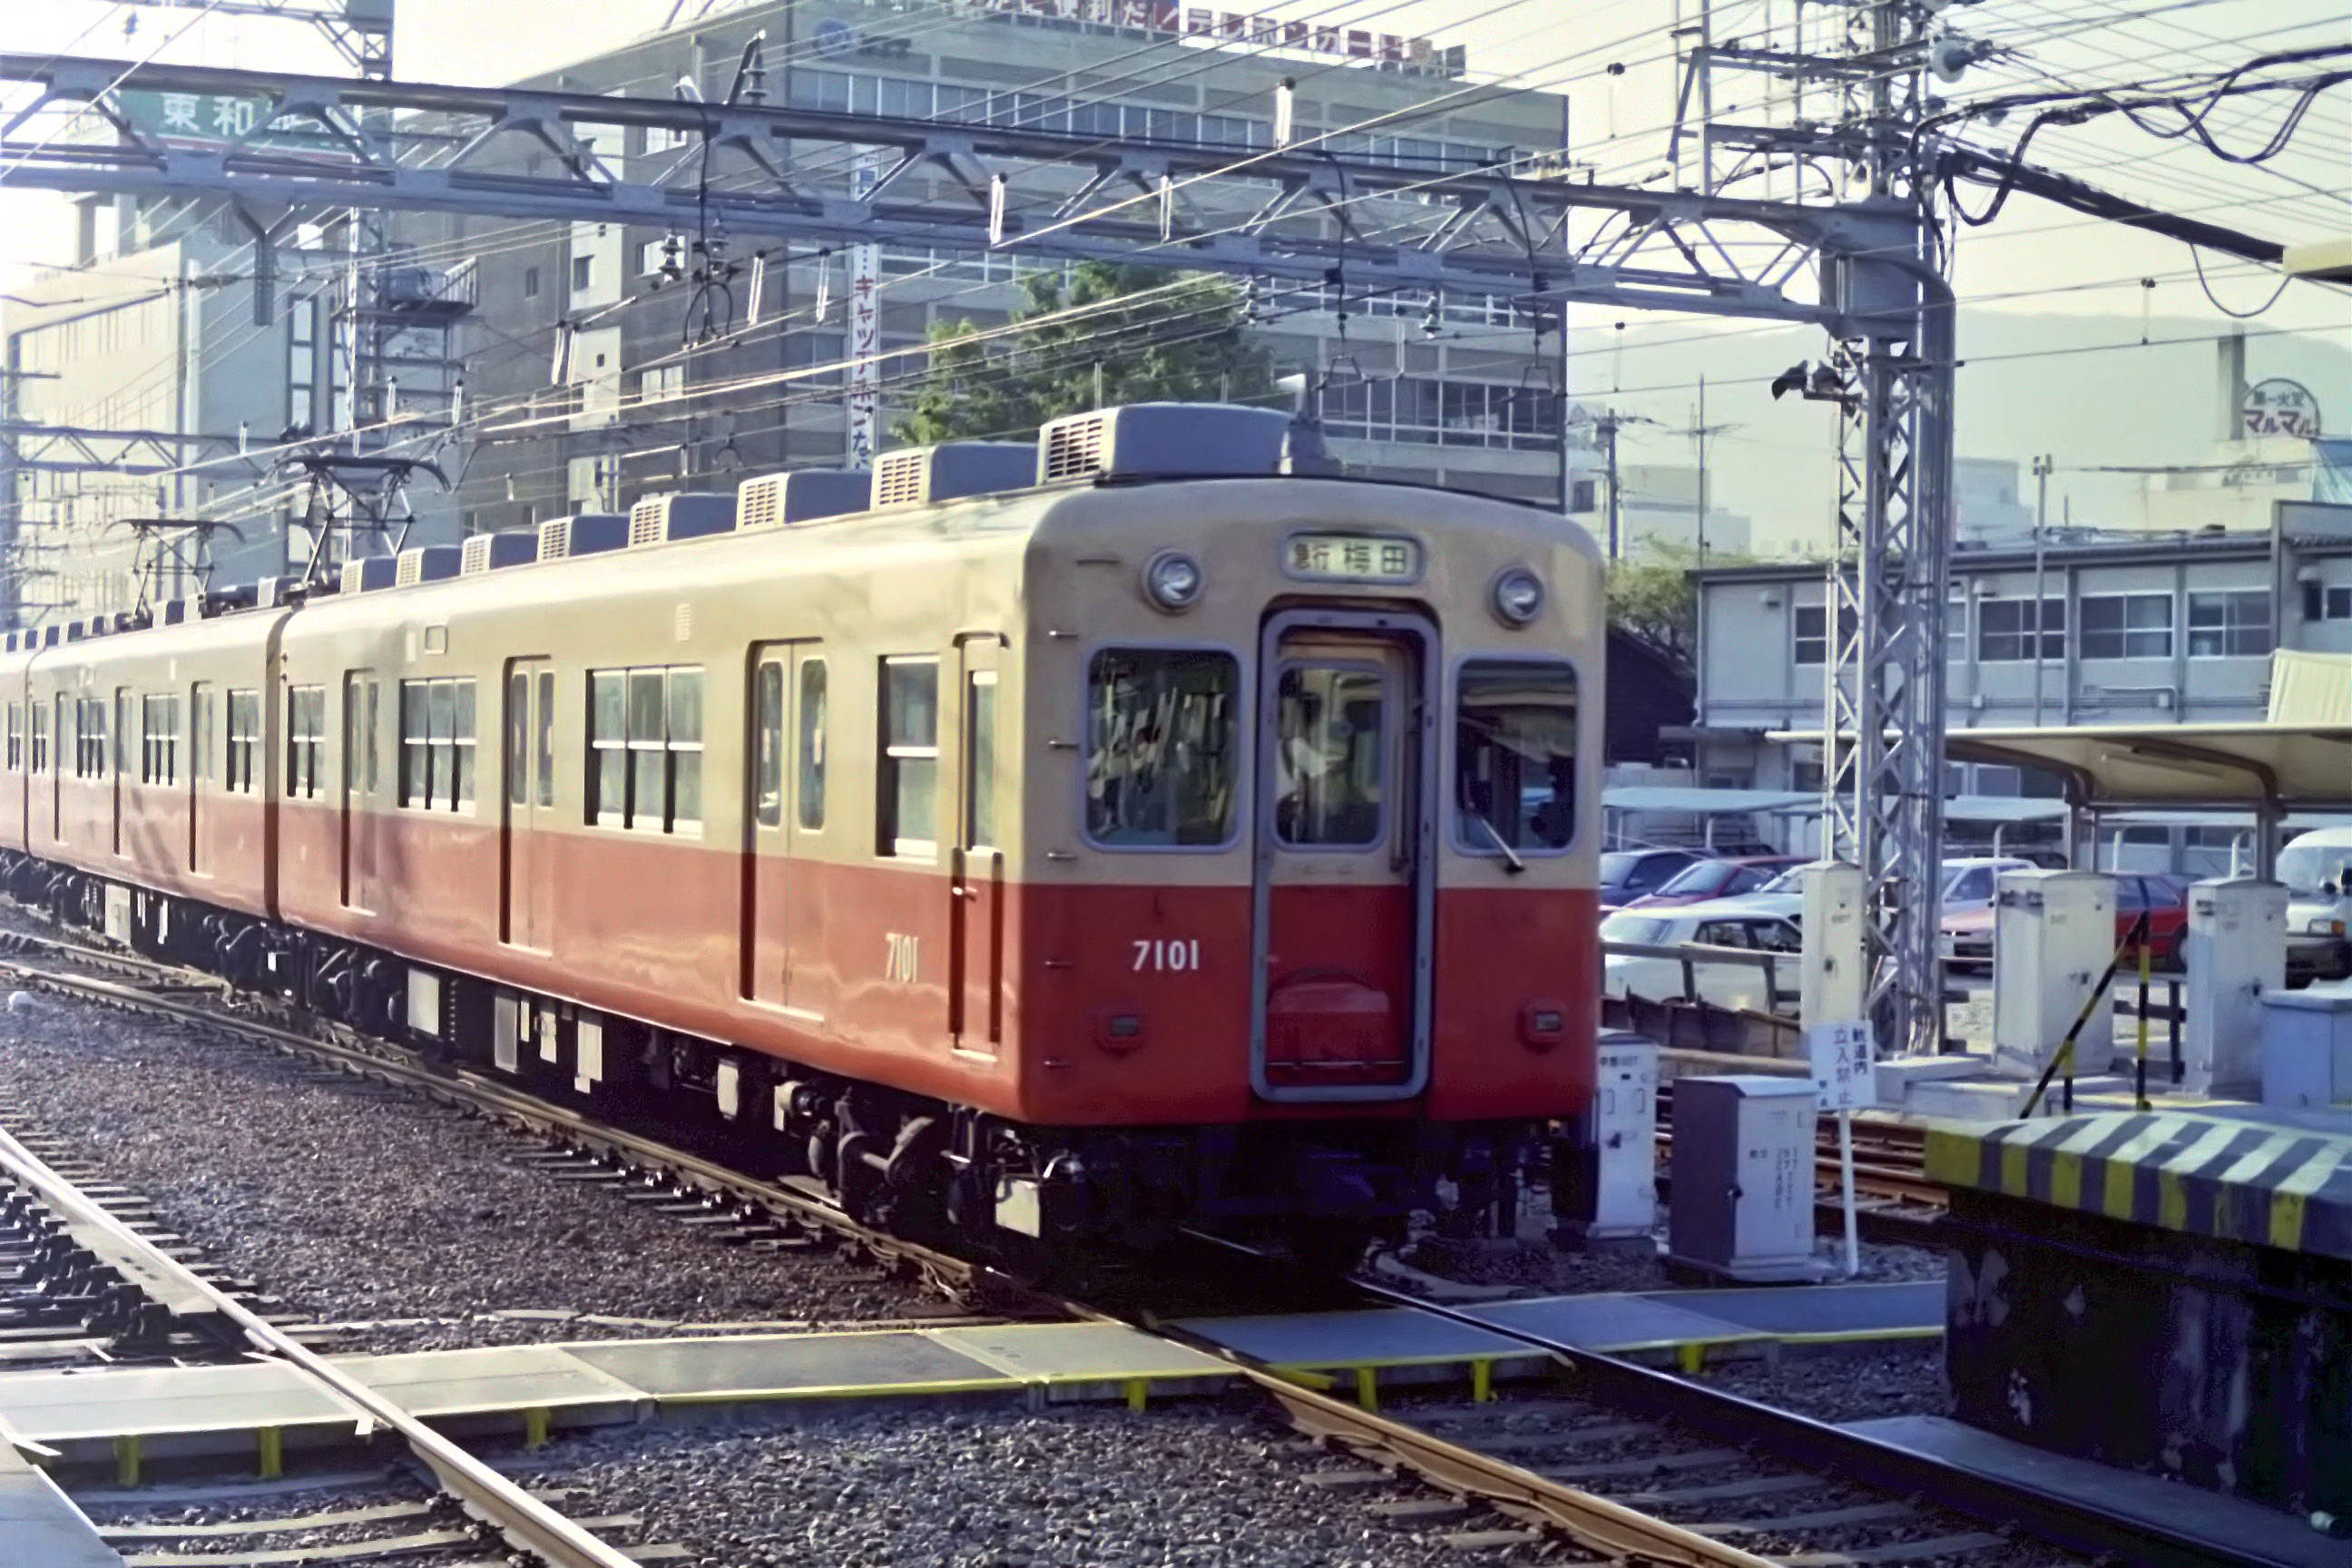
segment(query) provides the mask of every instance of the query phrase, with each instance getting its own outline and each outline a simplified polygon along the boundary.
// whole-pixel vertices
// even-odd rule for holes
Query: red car
[[[1791,867],[1808,863],[1809,857],[1786,855],[1700,860],[1684,868],[1654,892],[1631,900],[1624,908],[1653,909],[1680,906],[1755,891]]]
[[[2190,879],[2182,876],[2127,874],[2117,876],[2116,939],[2119,945],[2126,941],[2143,911],[2148,916],[2150,961],[2157,969],[2177,967],[2187,921],[2187,893]],[[1947,959],[1958,966],[1990,968],[1992,961],[1994,910],[1988,906],[1954,914],[1941,923],[1943,951]],[[2126,955],[2126,963],[2136,963],[2136,952]]]

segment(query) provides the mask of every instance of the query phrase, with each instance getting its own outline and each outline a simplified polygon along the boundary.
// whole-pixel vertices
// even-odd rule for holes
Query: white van
[[[2286,933],[2291,958],[2299,969],[2306,963],[2320,974],[2337,975],[2352,973],[2352,827],[2327,827],[2302,833],[2277,853],[2276,876],[2289,892]]]

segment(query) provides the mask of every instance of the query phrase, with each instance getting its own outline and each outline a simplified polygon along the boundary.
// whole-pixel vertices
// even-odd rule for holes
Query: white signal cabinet
[[[2116,878],[2089,871],[2021,869],[2000,874],[1994,912],[1994,1057],[1996,1068],[2018,1077],[2037,1078],[2049,1064],[2113,958],[2117,941]],[[2113,1011],[2105,1005],[2094,1008],[2076,1040],[2073,1068],[2082,1077],[2108,1071],[2114,1038]]]
[[[1804,1027],[1860,1021],[1865,1017],[1866,971],[1864,940],[1864,881],[1860,867],[1842,862],[1822,862],[1804,867],[1801,874],[1802,948],[1800,1015]]]
[[[1658,1047],[1641,1036],[1608,1032],[1598,1040],[1594,1094],[1590,1108],[1573,1120],[1555,1148],[1553,1164],[1555,1240],[1564,1247],[1611,1250],[1652,1248],[1656,1219],[1655,1147]]]
[[[1674,1261],[1723,1279],[1759,1283],[1816,1279],[1823,1271],[1813,1248],[1817,1116],[1815,1088],[1811,1079],[1758,1076],[1679,1077],[1674,1084],[1674,1152],[1669,1214],[1669,1251]]]
[[[2252,1094],[2261,1089],[2264,992],[2284,988],[2286,891],[2281,884],[2253,879],[2203,880],[2191,885],[2182,955],[2186,972],[2182,1041],[2185,1089],[2193,1094]]]

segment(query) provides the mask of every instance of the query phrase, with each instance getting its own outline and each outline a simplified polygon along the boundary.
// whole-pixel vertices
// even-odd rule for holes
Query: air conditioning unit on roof
[[[730,531],[736,526],[736,500],[732,495],[707,493],[671,493],[644,497],[635,502],[630,513],[628,547],[635,549]]]
[[[737,528],[746,530],[802,522],[866,510],[871,501],[873,479],[866,471],[807,468],[764,476],[745,481],[739,489],[737,498]]]
[[[1029,443],[964,442],[903,449],[878,456],[872,474],[870,507],[877,510],[930,504],[992,492],[1029,489],[1035,481],[1036,448]]]
[[[534,531],[516,530],[475,534],[462,542],[459,575],[473,575],[538,560],[539,540]]]
[[[1253,477],[1329,472],[1318,435],[1286,412],[1226,405],[1171,402],[1133,405],[1070,416],[1050,422],[1042,429],[1036,450],[1036,481],[1041,484],[1084,479]]]
[[[455,545],[436,545],[412,548],[399,552],[395,574],[395,586],[406,586],[448,579],[457,575],[461,563],[461,551]]]
[[[348,595],[390,588],[395,584],[398,563],[393,556],[380,555],[361,558],[345,563],[341,570],[341,593]]]
[[[542,521],[538,528],[538,559],[542,562],[600,553],[624,548],[627,542],[630,520],[626,515],[615,513],[583,513]]]

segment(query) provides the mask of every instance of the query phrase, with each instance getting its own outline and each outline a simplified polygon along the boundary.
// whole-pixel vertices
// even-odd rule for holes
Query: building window
[[[400,682],[401,764],[398,804],[408,808],[470,812],[475,803],[476,682],[472,678],[444,678]]]
[[[799,714],[799,759],[797,808],[799,826],[812,831],[823,829],[825,814],[827,672],[824,660],[805,659],[800,666]]]
[[[2189,650],[2191,658],[2268,656],[2273,646],[2270,593],[2259,590],[2191,593],[2189,603]]]
[[[176,784],[179,781],[179,762],[181,700],[176,695],[150,695],[142,699],[142,731],[141,781],[147,784]]]
[[[593,286],[594,257],[584,256],[572,258],[571,287],[575,291],[585,291]]]
[[[2168,593],[2085,595],[2079,602],[2081,657],[2087,658],[2168,658],[2172,652],[2173,597]]]
[[[2064,655],[2066,608],[2063,598],[2041,599],[2037,616],[2035,601],[2029,599],[1987,599],[1979,603],[1977,616],[1977,658],[1983,662],[2016,661],[2032,658],[2058,659]]]
[[[1819,667],[1826,663],[1829,652],[1827,635],[1828,615],[1826,605],[1798,605],[1792,611],[1792,660],[1796,665]],[[1841,611],[1841,637],[1851,637],[1854,629],[1851,611]]]
[[[929,858],[935,850],[935,818],[938,775],[938,659],[926,657],[885,658],[882,662],[877,854]]]
[[[527,300],[537,299],[541,290],[541,271],[537,266],[524,268],[522,276],[521,291],[522,297]]]
[[[261,732],[261,692],[253,689],[231,690],[227,697],[226,789],[233,793],[254,794],[258,791],[257,773]]]
[[[640,378],[641,401],[648,403],[666,401],[676,398],[682,395],[685,385],[685,366],[681,363],[650,367],[642,373]]]
[[[2315,611],[2307,611],[2307,618],[2352,619],[2352,585],[2330,585],[2312,584],[2310,598],[2319,607]]]
[[[105,775],[107,727],[106,704],[103,699],[79,699],[77,705],[75,775],[79,778],[100,778]]]
[[[285,792],[287,798],[315,798],[323,791],[323,751],[325,733],[325,688],[321,686],[297,686],[289,688],[286,716],[287,760]]]
[[[588,820],[598,825],[652,832],[698,831],[702,741],[701,668],[676,667],[590,671],[590,752]]]
[[[1597,509],[1597,482],[1589,479],[1572,481],[1571,491],[1570,511],[1579,514],[1594,512]]]

